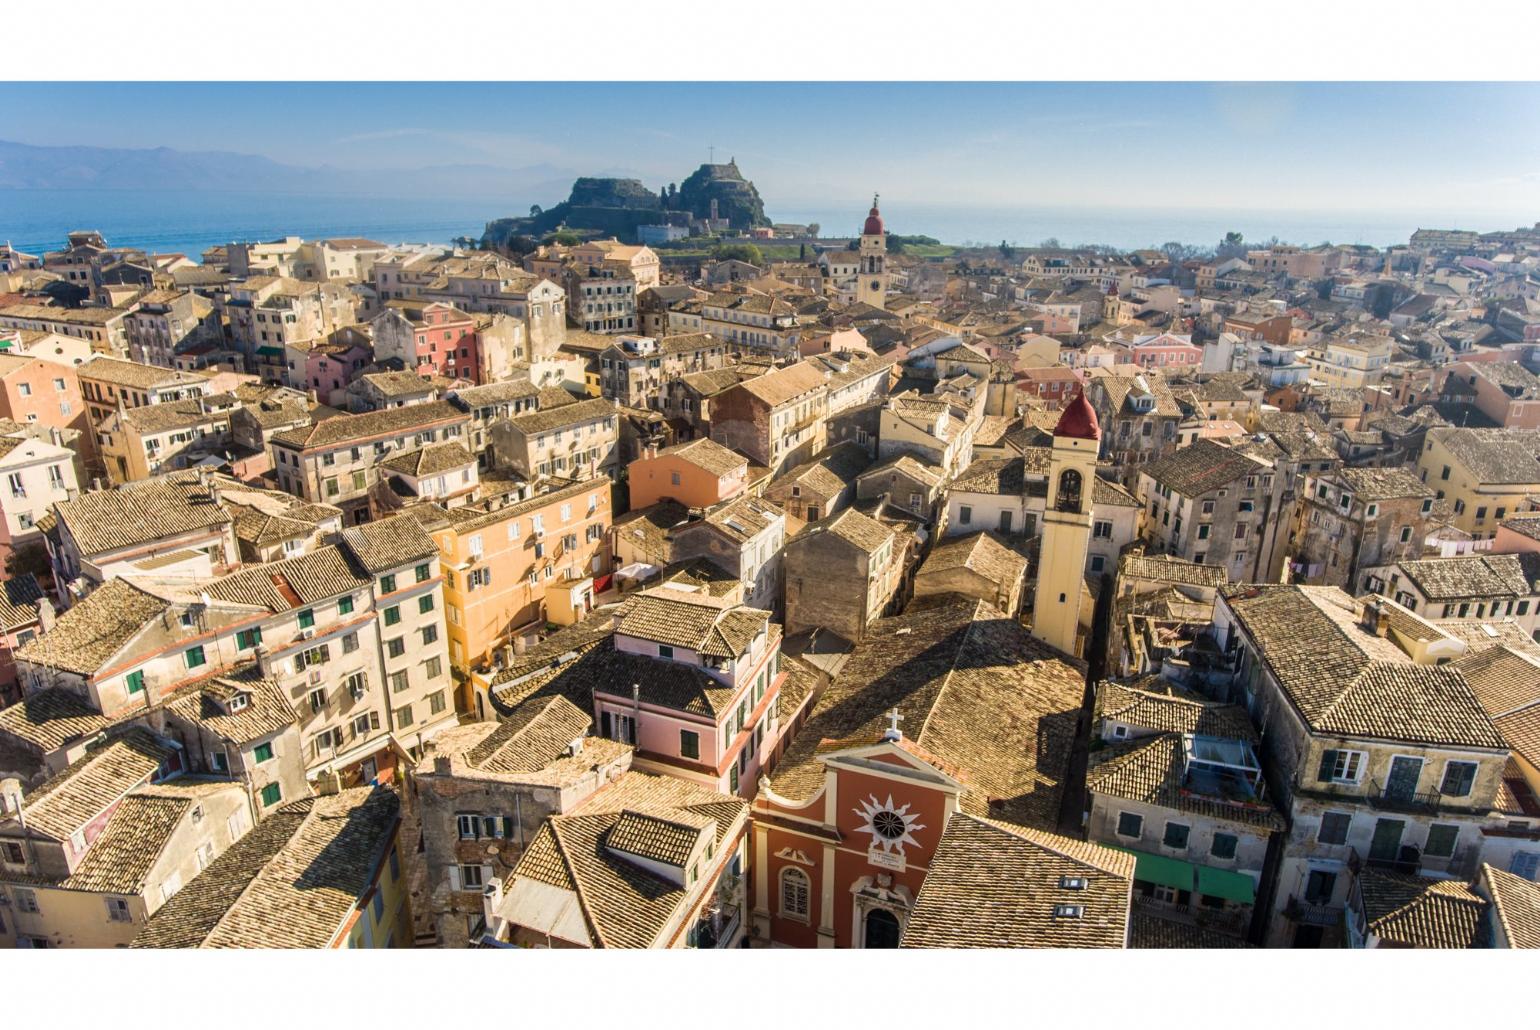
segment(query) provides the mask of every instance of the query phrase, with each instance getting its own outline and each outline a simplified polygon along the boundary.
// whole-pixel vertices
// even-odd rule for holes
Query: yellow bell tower
[[[1077,639],[1086,561],[1093,520],[1092,498],[1100,436],[1099,419],[1082,391],[1065,409],[1054,431],[1034,604],[1032,635],[1066,654],[1078,655]]]
[[[856,300],[885,310],[888,276],[885,265],[886,251],[886,235],[883,221],[878,208],[878,197],[874,194],[873,204],[865,221],[859,243],[859,272],[857,280]]]

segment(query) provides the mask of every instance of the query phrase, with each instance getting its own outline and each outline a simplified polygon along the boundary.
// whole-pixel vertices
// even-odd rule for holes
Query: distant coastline
[[[0,238],[29,253],[58,248],[72,229],[99,229],[112,244],[183,253],[196,260],[205,248],[230,242],[297,235],[309,238],[358,234],[390,243],[446,244],[459,236],[478,237],[489,220],[526,211],[534,201],[503,198],[404,198],[289,192],[69,189],[0,189]],[[930,236],[952,245],[1009,243],[1030,248],[1052,237],[1066,246],[1104,244],[1127,250],[1173,241],[1210,247],[1230,231],[1240,231],[1247,240],[1279,239],[1308,246],[1323,242],[1386,245],[1404,243],[1418,227],[1512,229],[1514,225],[1476,224],[1458,217],[1244,212],[1131,210],[1039,207],[1018,209],[914,206],[884,199],[884,212],[894,233]],[[842,236],[857,232],[862,212],[780,205],[767,197],[766,206],[774,222],[820,224],[823,235]]]

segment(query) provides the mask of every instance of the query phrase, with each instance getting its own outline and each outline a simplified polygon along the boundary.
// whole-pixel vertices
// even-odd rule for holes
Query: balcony
[[[1134,896],[1134,906],[1140,913],[1173,922],[1197,926],[1236,937],[1244,937],[1250,924],[1251,906],[1231,908],[1212,908],[1202,905],[1183,904],[1162,901],[1136,892]]]
[[[1385,785],[1373,780],[1366,798],[1370,807],[1378,810],[1408,812],[1434,812],[1443,807],[1443,796],[1439,791],[1423,792],[1409,791]]]
[[[737,946],[740,934],[744,892],[743,876],[724,871],[713,894],[703,907],[695,923],[688,932],[687,946],[699,949],[731,948]]]
[[[1325,905],[1305,900],[1295,895],[1291,895],[1284,909],[1285,917],[1296,923],[1327,928],[1335,927],[1341,924],[1345,910],[1342,906]]]

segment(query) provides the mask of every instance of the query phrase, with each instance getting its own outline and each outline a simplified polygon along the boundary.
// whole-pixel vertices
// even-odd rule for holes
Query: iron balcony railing
[[[1325,905],[1304,900],[1295,895],[1291,895],[1284,911],[1285,916],[1293,922],[1314,926],[1331,927],[1339,925],[1343,918],[1345,910],[1342,906]]]
[[[1377,809],[1396,811],[1434,811],[1443,805],[1443,795],[1437,791],[1422,792],[1408,791],[1390,787],[1377,781],[1372,781],[1367,797],[1370,806]]]

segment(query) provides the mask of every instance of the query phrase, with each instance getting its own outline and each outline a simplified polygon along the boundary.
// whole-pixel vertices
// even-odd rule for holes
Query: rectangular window
[[[961,505],[959,513],[959,523],[962,525],[967,525],[971,523],[972,515],[972,510],[970,506],[966,505]]]
[[[459,867],[461,889],[470,890],[479,890],[483,885],[483,867],[479,865],[465,865]]]
[[[436,606],[433,594],[429,594],[420,597],[418,602],[419,614],[425,614],[432,612]]]
[[[1165,829],[1162,842],[1166,847],[1179,850],[1186,850],[1190,833],[1190,826],[1174,822],[1166,822]]]
[[[251,649],[261,642],[262,638],[260,627],[256,627],[236,632],[236,641],[238,649],[243,650]]]
[[[399,624],[401,620],[400,606],[392,606],[384,609],[384,623],[387,627]]]
[[[680,730],[680,753],[682,757],[693,759],[699,759],[699,736],[697,732],[686,730]]]
[[[345,634],[341,639],[342,653],[347,654],[357,651],[359,647],[359,641],[357,632]]]
[[[380,577],[380,586],[381,592],[386,594],[393,593],[396,589],[396,578],[394,574],[388,574]]]
[[[438,638],[438,630],[437,625],[430,625],[422,628],[420,632],[422,638],[423,646],[428,646],[436,642]]]
[[[404,638],[397,637],[386,641],[386,645],[387,655],[392,658],[400,658],[405,652]]]
[[[125,680],[127,692],[131,695],[143,692],[145,685],[143,670],[134,670],[128,674]]]
[[[1452,857],[1459,833],[1459,826],[1451,824],[1439,824],[1435,823],[1430,826],[1423,854],[1430,857]]]
[[[1136,839],[1142,835],[1142,816],[1135,813],[1121,812],[1118,817],[1117,832],[1118,836]]]
[[[1323,782],[1348,783],[1357,783],[1361,778],[1365,754],[1359,751],[1327,750],[1323,752],[1318,772],[1318,779]]]
[[[1441,793],[1453,797],[1467,797],[1471,793],[1477,769],[1477,763],[1464,761],[1448,761],[1445,766],[1444,774],[1440,789]]]
[[[445,692],[441,690],[431,695],[428,699],[430,707],[430,714],[440,714],[445,710],[446,706]]]
[[[430,563],[423,563],[415,567],[415,573],[416,581],[420,583],[426,581],[430,576]]]
[[[428,659],[425,664],[425,671],[426,675],[430,680],[439,677],[442,673],[442,661],[440,657],[435,656]]]
[[[315,624],[315,615],[313,609],[303,609],[298,614],[298,624],[301,629],[313,628]]]
[[[344,615],[352,613],[354,609],[354,601],[352,595],[348,595],[338,599],[338,615]]]
[[[197,645],[184,652],[184,657],[187,669],[192,669],[200,667],[206,664],[206,657],[203,645]]]
[[[267,762],[275,756],[271,742],[264,742],[256,746],[253,750],[254,759],[258,764]]]
[[[407,671],[403,670],[389,674],[388,679],[392,693],[403,691],[407,689],[409,684],[409,677]]]
[[[395,710],[395,720],[398,728],[409,726],[413,723],[413,714],[411,705],[405,705]]]
[[[458,837],[463,840],[472,840],[480,838],[481,824],[480,817],[474,813],[457,813],[457,819]]]
[[[278,803],[281,799],[281,787],[277,782],[268,784],[261,789],[261,796],[264,807],[270,807]]]
[[[1211,847],[1211,855],[1216,858],[1223,859],[1231,859],[1235,857],[1239,838],[1232,834],[1216,832],[1213,837]]]
[[[1329,811],[1323,814],[1317,837],[1319,844],[1338,845],[1346,843],[1351,823],[1351,815],[1347,813]]]
[[[673,658],[673,649],[671,646],[659,644],[658,647],[658,653],[659,657],[669,659]]]

